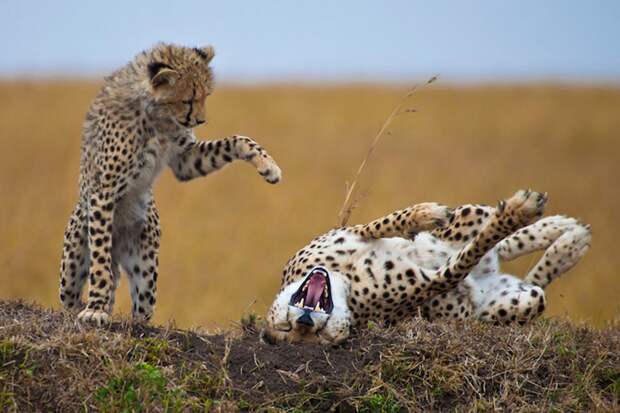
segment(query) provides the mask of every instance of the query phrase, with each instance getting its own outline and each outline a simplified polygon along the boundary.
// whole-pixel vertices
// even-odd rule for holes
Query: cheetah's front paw
[[[281,179],[281,170],[275,161],[260,144],[248,137],[239,135],[235,135],[233,139],[239,158],[249,162],[254,165],[260,175],[269,183],[273,184],[278,183]]]
[[[528,225],[543,215],[545,205],[548,199],[547,194],[528,190],[519,191],[506,201],[500,201],[497,208],[497,212],[503,216],[507,216],[506,224],[514,226],[514,230]]]
[[[90,322],[96,324],[97,326],[101,326],[109,323],[110,317],[108,313],[102,310],[96,310],[87,308],[83,310],[78,314],[78,319],[83,322]]]
[[[282,178],[282,172],[280,168],[276,162],[268,155],[266,155],[266,159],[262,162],[262,166],[257,168],[259,175],[263,177],[265,180],[271,184],[277,184]]]
[[[445,227],[454,214],[453,209],[441,204],[429,202],[427,203],[417,204],[414,208],[414,217],[417,227],[412,230],[421,231],[430,231],[437,228]]]
[[[271,184],[277,184],[281,179],[281,170],[273,158],[272,158],[267,154],[262,154],[257,156],[260,158],[256,160],[256,165],[258,173],[265,179],[265,181]]]

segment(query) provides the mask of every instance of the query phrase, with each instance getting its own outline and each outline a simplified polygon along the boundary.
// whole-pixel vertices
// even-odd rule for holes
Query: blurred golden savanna
[[[334,226],[345,194],[345,182],[351,180],[380,125],[408,87],[354,84],[319,86],[276,85],[255,87],[220,86],[207,102],[209,124],[195,130],[200,139],[213,139],[232,134],[250,135],[266,147],[283,169],[284,179],[278,186],[266,185],[250,166],[238,162],[213,175],[187,183],[177,183],[169,171],[164,171],[155,188],[163,229],[156,323],[174,319],[181,326],[225,326],[247,312],[264,313],[279,287],[281,269],[288,258],[312,238]],[[440,81],[416,92],[407,106],[417,110],[397,117],[377,147],[358,185],[365,194],[349,223],[364,222],[401,207],[428,200],[454,205],[471,202],[492,203],[522,187],[549,192],[548,214],[571,215],[593,226],[593,247],[580,264],[548,288],[549,316],[562,315],[599,325],[618,316],[620,309],[619,255],[617,251],[620,223],[620,90],[616,88],[553,85],[451,86]],[[58,307],[58,272],[63,230],[77,196],[80,136],[83,117],[100,84],[86,81],[4,81],[0,85],[0,298],[22,298]],[[528,256],[506,266],[508,270],[522,276],[538,257]],[[128,312],[127,284],[124,279],[117,294],[117,311]]]

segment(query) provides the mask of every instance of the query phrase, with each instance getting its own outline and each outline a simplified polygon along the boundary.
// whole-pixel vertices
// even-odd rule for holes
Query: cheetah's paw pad
[[[567,232],[557,239],[551,248],[546,252],[545,256],[548,261],[555,263],[558,272],[562,273],[567,271],[579,262],[580,259],[586,254],[590,247],[591,243],[591,230],[589,226],[578,225],[574,230]]]
[[[281,180],[282,174],[281,170],[274,160],[268,157],[263,160],[263,161],[258,169],[258,173],[265,179],[265,181],[271,184],[276,184]]]
[[[418,225],[422,230],[432,230],[432,229],[445,227],[453,216],[454,212],[452,208],[436,203],[424,203],[419,205],[420,209],[417,214],[420,218]]]
[[[546,193],[535,192],[528,189],[519,191],[509,199],[505,201],[501,201],[498,206],[498,212],[505,216],[512,217],[515,224],[521,227],[529,224],[542,216],[548,197]]]

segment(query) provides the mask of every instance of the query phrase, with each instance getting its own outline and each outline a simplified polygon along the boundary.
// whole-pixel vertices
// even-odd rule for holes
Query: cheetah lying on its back
[[[274,160],[254,141],[246,137],[234,136],[214,141],[197,141],[191,129],[205,122],[205,99],[213,90],[212,72],[209,64],[214,56],[213,48],[188,48],[160,43],[152,49],[139,54],[135,59],[108,77],[86,116],[83,131],[79,184],[79,199],[65,232],[60,275],[60,298],[64,308],[81,311],[78,317],[83,320],[92,320],[99,324],[108,320],[114,304],[114,294],[119,278],[119,265],[123,267],[129,278],[134,320],[147,320],[151,318],[155,301],[160,234],[158,213],[153,200],[152,185],[163,167],[169,166],[180,181],[185,181],[211,173],[238,159],[250,162],[268,183],[277,183],[280,179],[280,170]],[[82,309],[81,296],[83,285],[88,279],[89,289],[86,307]]]
[[[291,258],[284,269],[282,287],[267,315],[268,327],[262,332],[265,341],[317,341],[321,343],[338,343],[347,338],[351,327],[363,325],[369,320],[378,321],[388,325],[419,313],[430,320],[441,318],[459,319],[476,318],[497,324],[526,323],[542,313],[545,308],[544,288],[554,279],[575,265],[590,247],[590,227],[564,216],[551,216],[532,223],[541,216],[547,199],[546,195],[529,191],[519,191],[509,200],[500,202],[497,208],[478,205],[466,205],[453,210],[434,203],[419,204],[393,213],[368,224],[333,230],[317,238]],[[542,248],[547,250],[524,280],[500,272],[498,260],[510,260]]]

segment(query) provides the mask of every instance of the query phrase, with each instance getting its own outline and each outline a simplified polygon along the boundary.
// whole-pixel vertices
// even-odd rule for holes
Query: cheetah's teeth
[[[322,309],[321,309],[319,304],[317,301],[316,307],[315,305],[314,311],[322,311]]]

